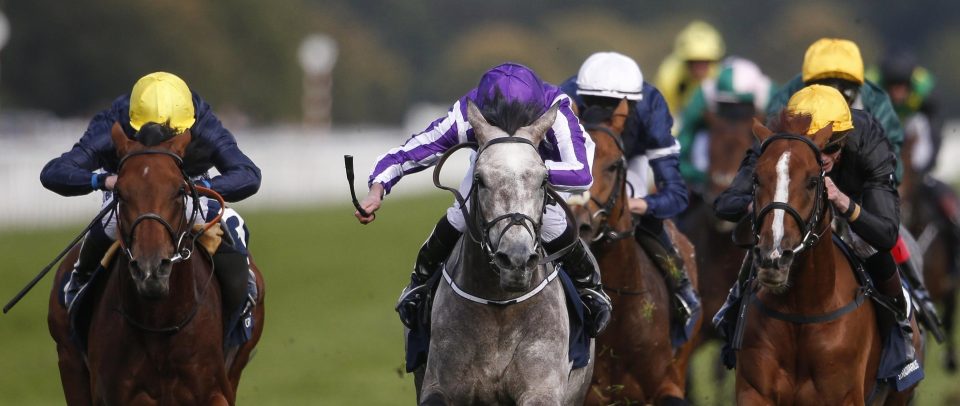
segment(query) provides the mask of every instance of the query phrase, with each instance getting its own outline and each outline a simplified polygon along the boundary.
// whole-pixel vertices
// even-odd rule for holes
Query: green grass
[[[412,376],[402,374],[403,357],[400,324],[393,309],[394,301],[407,280],[418,247],[451,200],[447,195],[435,194],[426,197],[388,200],[375,223],[363,227],[356,222],[349,207],[279,212],[243,212],[252,233],[251,248],[267,282],[266,328],[255,357],[245,371],[238,399],[239,404],[268,405],[392,405],[413,403]],[[46,329],[46,303],[51,279],[46,279],[9,314],[0,316],[0,404],[40,405],[63,404],[54,344]],[[0,258],[3,262],[0,300],[9,298],[80,229],[77,224],[55,230],[37,231],[11,231],[0,233]],[[959,404],[960,394],[955,377],[945,376],[939,364],[939,347],[933,344],[919,405]],[[732,376],[723,391],[713,380],[710,364],[716,355],[715,347],[696,355],[697,381],[702,383],[694,398],[701,404],[731,404]]]

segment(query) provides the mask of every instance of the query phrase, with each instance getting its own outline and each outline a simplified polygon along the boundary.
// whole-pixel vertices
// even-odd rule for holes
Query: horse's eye
[[[619,166],[618,164],[612,164],[605,169],[607,172],[612,173],[616,172],[618,170]]]
[[[816,188],[818,183],[818,178],[816,177],[809,177],[807,181],[806,187],[808,190],[812,190]]]

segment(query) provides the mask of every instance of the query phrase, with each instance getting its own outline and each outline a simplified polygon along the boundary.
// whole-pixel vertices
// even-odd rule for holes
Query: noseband
[[[517,212],[503,214],[490,220],[485,220],[477,198],[479,187],[478,173],[475,168],[473,183],[465,199],[457,189],[445,186],[440,181],[439,177],[443,166],[447,159],[455,152],[464,148],[479,148],[476,142],[460,143],[445,152],[438,162],[434,170],[433,179],[434,185],[453,194],[463,215],[467,228],[467,233],[472,241],[480,245],[487,257],[494,272],[499,273],[499,268],[494,261],[496,250],[503,235],[512,227],[521,227],[529,233],[535,240],[535,251],[539,253],[544,252],[541,234],[542,219],[538,221],[523,213]],[[540,188],[544,194],[543,205],[539,213],[545,212],[546,206],[552,202],[560,204],[567,214],[568,220],[573,218],[567,206],[562,203],[563,199],[550,187],[546,178]],[[479,161],[480,156],[492,145],[504,143],[516,143],[527,144],[536,151],[537,147],[530,141],[520,137],[510,136],[494,139],[486,143],[483,147],[478,149],[475,161]],[[501,233],[501,238],[494,244],[490,236],[490,230],[495,226],[504,221],[509,221]],[[568,251],[570,246],[542,259],[539,263],[544,264],[552,261],[558,258]],[[468,200],[472,208],[473,215],[467,209]]]
[[[620,152],[620,157],[615,164],[616,170],[616,176],[613,188],[605,203],[601,203],[597,198],[591,195],[590,200],[600,209],[592,212],[587,207],[591,220],[600,220],[601,228],[591,242],[594,243],[602,241],[611,242],[619,240],[633,236],[635,227],[631,226],[628,230],[622,231],[617,231],[606,221],[610,216],[617,203],[622,189],[620,185],[626,183],[627,166],[625,148],[622,139],[615,134],[611,129],[605,126],[595,124],[585,125],[585,128],[589,131],[599,131],[612,139]],[[626,207],[621,207],[621,211],[626,210]]]
[[[754,212],[753,225],[754,241],[758,242],[763,220],[767,214],[777,209],[783,210],[795,219],[804,236],[802,240],[792,251],[797,254],[815,245],[826,230],[829,224],[817,232],[816,227],[821,220],[824,212],[826,197],[824,182],[825,173],[822,159],[820,155],[820,150],[809,138],[791,134],[776,134],[766,139],[759,148],[761,156],[769,145],[777,141],[801,141],[812,150],[820,168],[820,175],[817,179],[815,199],[811,214],[805,221],[798,211],[786,202],[771,202],[758,211]],[[754,207],[757,207],[757,184],[756,175],[754,175],[753,193],[754,197]]]

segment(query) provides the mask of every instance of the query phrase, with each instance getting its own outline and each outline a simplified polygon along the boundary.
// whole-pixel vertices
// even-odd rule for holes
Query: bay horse
[[[558,105],[554,106],[534,121],[511,134],[489,123],[471,100],[467,116],[478,144],[462,144],[446,153],[435,168],[434,181],[439,186],[438,176],[444,161],[457,149],[469,146],[478,148],[473,170],[474,182],[465,200],[457,189],[441,187],[454,192],[469,228],[444,268],[431,312],[429,355],[417,388],[421,404],[475,404],[570,405],[581,404],[590,381],[592,364],[573,370],[569,355],[571,325],[564,291],[555,269],[544,266],[539,231],[548,193],[547,169],[536,149],[556,119]],[[500,118],[523,116],[514,110],[522,104],[506,104]]]
[[[182,158],[191,139],[189,131],[149,148],[126,137],[118,123],[112,128],[112,139],[120,160],[115,193],[120,248],[105,277],[96,278],[88,288],[93,298],[86,352],[71,336],[69,316],[60,299],[62,280],[69,275],[80,248],[75,247],[59,267],[50,297],[48,322],[50,331],[57,345],[61,378],[67,405],[112,404],[143,405],[201,404],[233,405],[241,373],[262,333],[264,317],[262,276],[251,259],[250,267],[255,274],[259,295],[254,314],[255,325],[250,341],[225,353],[220,288],[213,273],[211,258],[191,233],[192,217],[199,214],[199,207],[194,206],[192,216],[186,203],[188,195],[196,202],[200,193],[216,197],[215,192],[194,185],[181,170]],[[204,227],[218,227],[219,217]]]
[[[748,305],[741,349],[737,354],[736,391],[738,404],[813,405],[906,404],[912,394],[913,387],[897,393],[878,385],[876,378],[880,361],[882,340],[877,325],[877,308],[871,300],[864,300],[864,292],[843,252],[833,241],[832,214],[827,197],[820,151],[833,134],[829,125],[810,137],[802,136],[810,124],[810,116],[781,114],[777,135],[756,121],[753,132],[762,144],[755,171],[754,230],[757,241],[754,253],[759,289],[754,292],[755,282],[744,292],[744,302]],[[920,354],[920,336],[914,320],[914,344]]]
[[[589,191],[590,199],[573,209],[580,227],[581,237],[589,241],[601,269],[604,288],[612,299],[613,311],[609,327],[597,339],[597,356],[591,388],[586,401],[587,405],[632,404],[653,404],[660,405],[685,404],[685,383],[689,361],[696,339],[692,339],[676,349],[672,348],[670,329],[673,308],[667,286],[656,265],[633,237],[635,224],[627,205],[626,159],[621,135],[628,112],[628,102],[622,101],[616,108],[609,120],[599,123],[587,123],[586,127],[596,146],[592,170],[594,182]],[[695,288],[698,276],[693,246],[668,220],[664,225],[679,248]],[[702,317],[697,322],[693,335],[698,336]]]
[[[943,311],[943,330],[946,336],[944,360],[944,367],[951,373],[955,373],[957,369],[955,334],[957,299],[957,291],[960,286],[955,276],[951,274],[951,266],[958,266],[956,257],[959,246],[956,224],[946,217],[943,205],[952,205],[955,201],[940,201],[942,193],[938,193],[936,188],[950,187],[929,174],[925,175],[918,172],[913,166],[913,151],[918,138],[909,131],[905,131],[905,138],[901,154],[903,162],[903,179],[899,189],[900,191],[904,225],[918,240],[923,260],[923,276],[932,300],[942,305]]]

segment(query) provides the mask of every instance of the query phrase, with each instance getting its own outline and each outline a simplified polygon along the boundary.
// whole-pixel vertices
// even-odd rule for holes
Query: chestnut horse
[[[250,266],[256,276],[259,297],[255,309],[255,328],[249,341],[225,354],[220,288],[213,273],[211,257],[193,238],[187,195],[197,199],[199,191],[212,196],[216,193],[193,185],[181,170],[182,157],[191,138],[189,131],[155,146],[147,147],[128,139],[117,124],[111,135],[120,161],[116,191],[120,251],[105,277],[95,279],[89,288],[94,299],[87,335],[86,356],[71,337],[69,315],[59,299],[63,278],[68,276],[79,251],[76,246],[59,268],[50,297],[48,321],[50,332],[57,344],[60,372],[67,405],[112,404],[143,405],[201,404],[234,405],[240,375],[262,333],[264,317],[262,277],[251,259]],[[215,220],[206,227],[219,226]],[[200,215],[195,206],[192,215]]]
[[[603,284],[613,303],[613,313],[608,329],[597,338],[596,355],[592,385],[586,401],[587,405],[632,404],[683,404],[686,373],[695,338],[675,349],[671,345],[670,328],[673,306],[663,277],[652,260],[635,240],[633,218],[627,207],[626,165],[621,134],[627,112],[627,102],[621,102],[609,122],[587,125],[589,134],[597,146],[592,170],[594,181],[589,193],[592,198],[584,205],[573,208],[581,229],[581,237],[589,241],[601,269]],[[693,247],[671,222],[666,222],[665,227],[678,245],[693,284],[697,286],[697,272]],[[694,335],[698,335],[701,321],[697,320]]]
[[[957,291],[960,285],[951,272],[950,267],[955,265],[952,256],[956,256],[959,243],[955,224],[944,216],[941,205],[954,203],[940,201],[941,197],[934,188],[947,186],[930,175],[925,176],[915,170],[912,164],[912,152],[918,138],[908,131],[901,152],[904,172],[900,190],[904,226],[918,239],[923,259],[923,276],[932,300],[943,305],[943,330],[946,335],[944,361],[945,368],[952,373],[956,372],[957,364],[955,342],[955,327]]]
[[[882,340],[877,327],[877,309],[872,301],[864,299],[864,293],[844,253],[833,241],[831,225],[832,215],[824,184],[824,174],[819,152],[832,135],[831,126],[825,127],[809,138],[792,134],[803,134],[810,124],[810,116],[782,115],[777,136],[757,121],[753,131],[762,144],[755,172],[754,227],[757,243],[753,253],[759,268],[756,278],[760,290],[747,289],[744,299],[748,306],[741,350],[737,354],[736,389],[738,404],[863,405],[869,400],[873,404],[906,404],[914,388],[894,393],[878,385],[876,378],[880,361]],[[914,342],[920,355],[920,334],[915,333]]]

